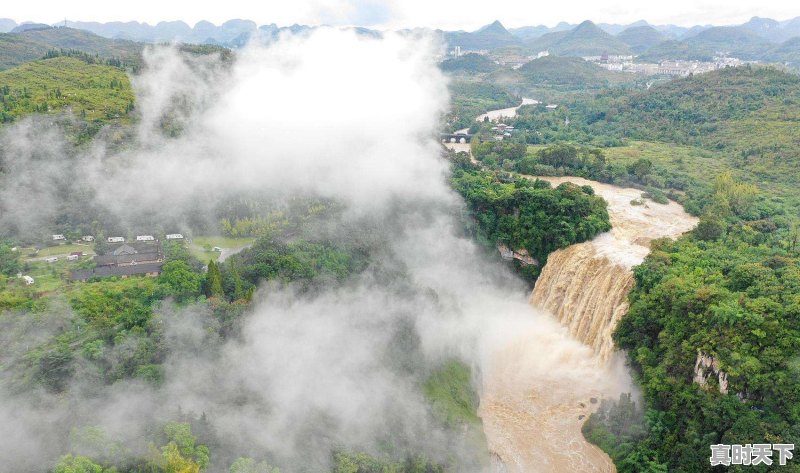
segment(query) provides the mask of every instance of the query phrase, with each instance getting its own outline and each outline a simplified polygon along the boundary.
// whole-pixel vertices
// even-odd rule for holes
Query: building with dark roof
[[[164,257],[162,247],[158,241],[153,243],[142,243],[138,244],[128,243],[113,247],[112,251],[104,255],[99,255],[95,256],[94,260],[97,266],[123,266],[136,264],[153,263],[158,263],[163,261]]]
[[[109,254],[95,256],[94,261],[97,267],[90,269],[72,271],[71,277],[72,281],[86,281],[93,278],[116,277],[126,278],[130,276],[143,275],[154,277],[160,274],[164,256],[160,242],[142,242],[122,244],[111,246]]]
[[[143,276],[155,277],[159,275],[161,271],[162,263],[156,263],[136,264],[124,266],[99,266],[95,268],[82,270],[76,270],[71,273],[71,279],[74,281],[86,281],[93,278],[117,277],[126,278],[130,276],[145,275]]]

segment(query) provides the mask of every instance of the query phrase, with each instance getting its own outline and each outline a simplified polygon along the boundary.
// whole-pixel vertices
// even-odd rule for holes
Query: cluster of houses
[[[744,61],[740,59],[728,56],[724,53],[718,52],[716,56],[710,61],[684,60],[669,60],[656,63],[640,63],[634,62],[634,57],[629,55],[612,55],[604,54],[600,56],[593,56],[583,57],[586,61],[595,63],[609,70],[639,74],[650,76],[654,75],[675,76],[685,77],[691,74],[701,74],[727,67],[738,67],[754,61]]]
[[[71,272],[71,281],[86,281],[90,279],[115,276],[125,278],[136,275],[143,275],[154,277],[160,274],[164,258],[163,250],[159,241],[152,235],[137,235],[134,242],[127,244],[125,237],[117,236],[106,238],[106,242],[111,244],[110,253],[94,256],[95,268],[78,270]],[[77,261],[87,254],[83,252],[72,252],[66,257],[67,261]],[[26,285],[31,285],[35,284],[35,279],[28,275],[17,274],[17,277],[23,280]],[[185,240],[183,234],[175,233],[165,235],[166,240]],[[66,242],[66,237],[62,234],[52,234],[52,240],[58,242]],[[81,241],[89,243],[95,241],[95,237],[91,235],[85,235],[81,237]],[[55,263],[59,261],[58,256],[50,256],[43,259],[48,263]]]
[[[125,237],[117,236],[113,236],[106,239],[107,243],[123,243],[126,241]],[[156,241],[154,235],[136,235],[136,241]],[[166,234],[166,240],[181,240],[185,238],[182,234],[177,233],[175,234]],[[66,241],[66,237],[62,234],[52,234],[52,241]],[[81,241],[86,242],[91,242],[95,241],[95,237],[91,235],[86,235],[81,237]]]
[[[495,133],[494,139],[497,141],[501,141],[505,138],[510,137],[514,129],[514,127],[503,123],[499,123],[495,126],[491,127],[491,131]]]

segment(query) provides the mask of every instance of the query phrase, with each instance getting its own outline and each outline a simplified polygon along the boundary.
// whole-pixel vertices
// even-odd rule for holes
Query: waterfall
[[[550,255],[531,296],[530,301],[534,306],[547,310],[566,326],[573,337],[593,349],[594,353],[603,361],[607,361],[613,352],[614,347],[611,335],[618,321],[626,314],[628,307],[627,296],[634,283],[633,273],[629,268],[600,254],[594,242],[586,242],[556,251]]]
[[[612,333],[616,325],[628,310],[627,295],[635,283],[632,267],[641,263],[649,252],[649,245],[653,239],[667,237],[674,238],[694,227],[698,221],[684,212],[681,206],[673,202],[665,205],[651,202],[635,206],[630,202],[640,197],[641,190],[620,188],[579,178],[565,177],[561,178],[544,178],[555,185],[568,181],[581,185],[591,185],[595,192],[607,201],[612,230],[590,241],[573,245],[550,254],[530,297],[531,304],[552,314],[577,340],[590,347],[602,362],[607,363],[614,351]]]
[[[566,180],[581,185],[589,185],[607,202],[612,229],[590,241],[573,245],[550,254],[530,297],[531,317],[536,319],[535,326],[528,330],[521,330],[501,348],[493,352],[484,377],[479,414],[482,419],[489,449],[493,456],[492,471],[496,473],[556,473],[566,471],[609,473],[616,471],[609,457],[582,437],[581,427],[587,416],[596,409],[599,398],[616,396],[620,391],[629,390],[629,376],[623,364],[615,356],[611,335],[616,325],[628,310],[627,296],[634,284],[633,267],[645,260],[652,239],[678,236],[694,227],[697,221],[674,202],[664,205],[648,201],[641,205],[631,205],[632,201],[641,199],[641,190],[614,186],[572,177],[544,177],[555,186]]]

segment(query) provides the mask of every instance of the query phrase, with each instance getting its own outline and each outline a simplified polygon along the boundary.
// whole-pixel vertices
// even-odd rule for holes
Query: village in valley
[[[170,245],[181,246],[202,261],[216,260],[228,252],[234,252],[249,243],[250,239],[237,240],[228,238],[201,236],[193,239],[180,233],[163,234],[163,240],[154,235],[137,235],[130,239],[123,236],[112,236],[99,239],[92,235],[84,235],[79,238],[69,238],[63,234],[53,234],[47,245],[31,248],[15,247],[11,250],[22,255],[23,270],[17,274],[17,279],[26,286],[34,286],[38,290],[50,290],[65,282],[85,282],[96,279],[113,277],[124,278],[137,276],[158,277],[166,260],[166,247]]]

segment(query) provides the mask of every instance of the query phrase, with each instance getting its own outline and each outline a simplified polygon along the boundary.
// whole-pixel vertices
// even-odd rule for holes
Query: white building
[[[50,257],[45,258],[45,261],[49,263],[54,263],[58,261],[58,258],[54,256]]]
[[[94,241],[95,237],[91,235],[86,235],[82,237],[82,241],[89,242],[90,242]]]
[[[21,278],[25,281],[26,286],[27,285],[33,285],[35,281],[34,282],[34,278],[31,277],[26,275]]]
[[[184,239],[184,236],[181,234],[167,234],[166,237],[167,240]]]
[[[153,236],[151,235],[140,235],[136,237],[137,242],[138,241],[153,241],[155,240]]]
[[[78,255],[68,255],[66,259],[68,260],[66,261],[76,261],[80,258],[79,257]]]
[[[61,241],[66,240],[65,236],[62,234],[55,234],[51,236],[54,241]]]
[[[107,240],[108,243],[121,243],[125,241],[125,238],[123,237],[108,237]]]

